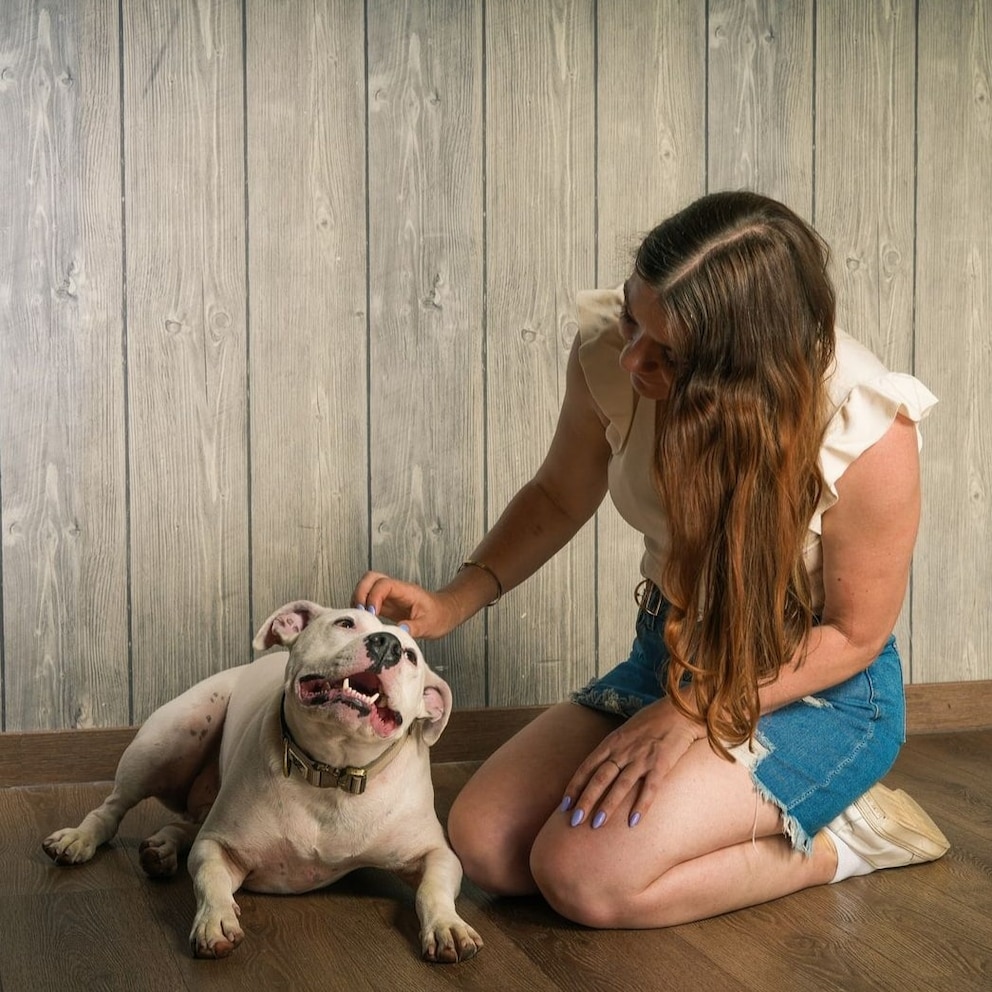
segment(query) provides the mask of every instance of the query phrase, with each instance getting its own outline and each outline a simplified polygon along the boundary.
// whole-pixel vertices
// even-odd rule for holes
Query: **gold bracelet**
[[[488,573],[496,583],[497,591],[496,597],[486,604],[487,608],[492,606],[499,602],[503,595],[503,587],[501,581],[491,567],[480,561],[469,559],[464,561],[456,571],[461,571],[467,567],[473,567],[478,568]]]

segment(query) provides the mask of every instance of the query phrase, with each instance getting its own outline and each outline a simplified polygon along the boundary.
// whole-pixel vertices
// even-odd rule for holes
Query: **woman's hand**
[[[616,811],[628,796],[633,796],[628,822],[634,827],[651,807],[661,781],[695,741],[706,737],[705,727],[681,713],[667,697],[646,706],[602,740],[577,769],[567,786],[562,810],[571,810],[572,826],[589,821],[594,829],[602,826]]]
[[[352,595],[353,604],[407,627],[411,635],[417,638],[434,639],[444,636],[461,622],[453,597],[444,593],[431,592],[416,584],[398,580],[382,573],[369,571],[359,581]]]

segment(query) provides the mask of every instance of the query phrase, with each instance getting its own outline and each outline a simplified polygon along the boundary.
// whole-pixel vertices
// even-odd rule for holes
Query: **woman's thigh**
[[[763,838],[778,838],[782,858],[805,858],[792,850],[783,834],[781,810],[758,793],[748,769],[739,762],[729,761],[714,752],[705,739],[694,744],[665,777],[650,809],[633,828],[626,822],[633,805],[633,795],[628,796],[616,813],[599,828],[591,828],[591,816],[574,828],[565,812],[548,816],[532,847],[531,868],[537,887],[565,916],[597,925],[596,920],[609,920],[620,926],[660,925],[633,921],[652,919],[657,908],[693,919],[692,903],[726,886],[725,863],[719,859],[708,861],[708,856],[735,848],[746,849]],[[694,866],[691,874],[672,870],[688,863]],[[713,864],[712,878],[707,877],[706,863]],[[658,910],[658,922],[666,915]]]
[[[588,815],[575,827],[568,814],[548,816],[540,832],[540,847],[534,851],[535,860],[548,854],[550,850],[571,851],[577,863],[607,869],[612,861],[622,861],[629,873],[643,880],[658,877],[673,866],[746,841],[775,834],[783,836],[781,812],[775,803],[761,797],[746,766],[718,755],[704,738],[691,746],[661,781],[651,807],[632,828],[627,819],[633,809],[637,789],[627,795],[615,813],[597,829],[591,826],[594,816]]]
[[[449,838],[469,878],[486,890],[505,895],[532,893],[536,888],[529,869],[530,853],[535,837],[562,802],[565,787],[576,767],[597,744],[621,722],[619,718],[571,703],[560,703],[548,708],[496,751],[472,777],[454,801],[448,820]]]

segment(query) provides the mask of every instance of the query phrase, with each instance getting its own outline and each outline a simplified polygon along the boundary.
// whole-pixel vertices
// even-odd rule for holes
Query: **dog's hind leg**
[[[113,791],[102,804],[87,815],[78,826],[58,830],[42,841],[45,852],[59,865],[80,864],[90,860],[98,847],[113,838],[124,815],[142,799],[154,796],[175,812],[186,814],[191,793],[199,783],[209,781],[204,767],[215,763],[230,694],[245,666],[221,672],[206,679],[156,710],[142,726],[122,755],[116,771]]]
[[[65,828],[54,832],[43,841],[43,849],[59,865],[81,864],[90,860],[99,846],[108,841],[115,835],[120,822],[126,812],[142,797],[134,798],[130,795],[115,788],[109,797],[98,807],[89,813],[77,827]]]
[[[196,837],[200,824],[188,820],[183,820],[168,824],[139,844],[139,857],[142,868],[149,877],[156,878],[168,877],[176,873],[180,859],[190,848]]]

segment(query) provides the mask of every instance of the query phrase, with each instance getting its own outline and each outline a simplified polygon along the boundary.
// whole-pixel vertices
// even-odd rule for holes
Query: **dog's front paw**
[[[434,922],[433,926],[424,929],[421,934],[422,950],[424,959],[435,963],[454,963],[467,960],[475,956],[483,945],[483,941],[473,928],[456,916],[450,920],[439,920]]]
[[[77,828],[64,828],[53,833],[42,842],[43,849],[50,858],[58,865],[69,865],[85,863],[93,857],[97,846],[91,835]]]
[[[210,907],[203,907],[198,910],[189,938],[192,952],[197,958],[222,958],[228,956],[245,936],[238,922],[241,910],[236,903],[232,901],[226,911],[219,911]]]

